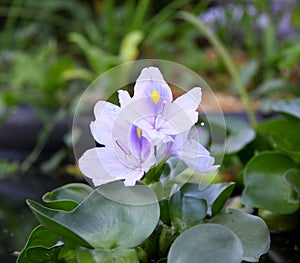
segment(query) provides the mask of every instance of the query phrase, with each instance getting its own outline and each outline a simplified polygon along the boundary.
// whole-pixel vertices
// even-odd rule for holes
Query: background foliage
[[[3,227],[0,242],[1,260],[15,262],[15,257],[6,255],[21,250],[31,229],[39,223],[26,210],[17,216],[14,211],[24,209],[24,199],[29,198],[39,201],[42,193],[71,181],[81,181],[82,177],[74,163],[68,127],[60,135],[63,147],[47,153],[47,144],[61,123],[67,120],[69,125],[78,98],[88,85],[100,74],[110,68],[127,61],[145,58],[154,58],[170,60],[186,66],[202,76],[219,96],[224,111],[254,112],[254,120],[249,122],[245,114],[235,114],[238,118],[226,116],[227,130],[226,154],[220,171],[208,189],[216,195],[195,191],[199,188],[192,184],[186,185],[172,195],[160,202],[160,219],[163,224],[157,227],[149,238],[159,247],[161,262],[165,262],[171,243],[178,237],[171,249],[172,257],[176,258],[177,245],[191,238],[188,233],[208,233],[216,228],[225,235],[229,235],[236,249],[237,262],[241,260],[257,259],[264,252],[252,247],[245,247],[244,233],[237,233],[229,225],[228,220],[232,214],[247,221],[249,212],[263,218],[271,231],[299,232],[299,172],[300,150],[298,131],[300,127],[299,116],[299,60],[300,56],[299,33],[300,28],[299,17],[300,8],[296,1],[239,1],[224,3],[220,1],[161,1],[51,0],[34,1],[28,0],[3,0],[0,5],[0,142],[10,119],[26,109],[33,111],[40,126],[35,136],[21,137],[17,144],[18,153],[7,154],[9,149],[0,147],[0,192],[2,201],[0,208],[0,223]],[[74,246],[61,243],[61,231],[51,231],[43,226],[38,226],[32,233],[25,247],[30,251],[26,256],[41,257],[51,251],[50,258],[78,256],[80,261],[93,260],[97,263],[106,258],[129,258],[130,262],[143,258],[145,250],[149,256],[156,250],[144,241],[135,249],[124,247],[111,252],[105,252],[88,248],[74,250]],[[37,214],[44,209],[73,210],[91,190],[81,185],[78,189],[66,186],[43,197],[49,208],[43,208],[32,200],[29,205]],[[263,259],[273,262],[292,260],[299,255],[291,247],[300,246],[299,241],[289,234],[286,238],[292,244],[278,252],[275,234],[271,253]],[[34,144],[25,151],[20,141],[29,141],[33,138]],[[225,205],[238,210],[221,210]],[[237,108],[240,97],[245,104]],[[237,99],[227,103],[226,96]],[[176,229],[177,235],[172,235],[171,226]],[[40,238],[45,235],[49,236],[48,241]],[[39,247],[32,250],[38,241]],[[21,133],[26,134],[24,125]]]

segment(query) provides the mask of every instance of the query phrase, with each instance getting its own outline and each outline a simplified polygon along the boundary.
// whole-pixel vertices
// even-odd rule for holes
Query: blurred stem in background
[[[20,167],[20,171],[23,173],[27,172],[30,168],[37,160],[41,154],[47,142],[57,123],[64,118],[67,114],[67,112],[62,108],[61,108],[52,115],[46,114],[48,113],[41,109],[38,112],[40,116],[40,120],[42,121],[43,127],[38,136],[37,141],[33,149],[26,159],[21,163]]]
[[[212,44],[223,60],[225,66],[231,75],[236,85],[237,90],[245,107],[251,126],[255,127],[257,123],[254,110],[251,104],[250,98],[248,94],[245,86],[242,81],[237,68],[235,64],[233,59],[228,52],[225,47],[215,34],[209,30],[201,20],[197,17],[189,13],[185,12],[180,12],[179,16],[183,19],[189,22],[195,26],[209,41]]]
[[[21,10],[14,7],[19,7],[19,6],[23,0],[12,0],[11,8],[9,9],[7,19],[2,33],[1,42],[1,49],[2,49],[11,45],[8,44],[10,44],[11,33],[14,29],[16,21]]]
[[[263,49],[264,47],[265,60],[266,70],[264,70],[264,77],[263,75],[264,80],[266,80],[271,79],[275,77],[275,69],[273,65],[272,65],[274,61],[274,58],[278,50],[279,49],[275,46],[278,45],[276,37],[276,28],[275,24],[273,20],[274,19],[272,15],[270,13],[270,8],[267,1],[266,2],[262,1],[257,5],[261,4],[260,5],[261,9],[264,13],[268,14],[268,22],[265,31],[264,38],[263,44],[264,43]]]

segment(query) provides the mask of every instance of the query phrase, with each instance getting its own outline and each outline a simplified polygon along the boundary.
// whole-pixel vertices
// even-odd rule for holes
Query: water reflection
[[[56,175],[45,175],[38,172],[30,172],[30,173],[19,175],[10,175],[1,178],[0,183],[0,262],[10,263],[11,262],[16,262],[16,258],[15,253],[23,248],[32,229],[39,224],[37,220],[26,204],[26,199],[32,199],[40,202],[43,194],[65,183]]]

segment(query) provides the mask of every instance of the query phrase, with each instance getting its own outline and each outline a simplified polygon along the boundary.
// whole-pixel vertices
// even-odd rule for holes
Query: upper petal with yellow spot
[[[151,94],[151,98],[152,100],[156,105],[158,103],[160,99],[160,95],[158,91],[155,89],[154,88]]]

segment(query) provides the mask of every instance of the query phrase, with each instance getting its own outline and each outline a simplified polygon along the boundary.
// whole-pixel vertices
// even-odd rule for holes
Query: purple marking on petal
[[[153,110],[153,113],[156,114],[163,110],[162,109],[164,101],[169,101],[170,103],[173,99],[171,90],[168,84],[167,84],[158,68],[152,67],[144,68],[138,78],[135,85],[134,90],[134,94],[133,99],[138,100],[136,99],[146,98],[148,99]]]
[[[148,140],[143,136],[143,132],[142,131],[138,126],[134,125],[133,125],[131,129],[129,141],[129,147],[132,154],[142,162],[144,161],[144,159],[148,157],[151,151],[151,146]]]
[[[172,93],[170,88],[164,79],[159,69],[155,67],[147,67],[149,68],[144,68],[137,79],[136,84],[134,88],[134,95],[136,98],[140,98],[145,97],[145,94],[151,94],[152,90],[149,92],[148,88],[154,87],[159,91],[162,97],[169,101],[172,101],[173,97],[172,98]],[[152,85],[147,85],[152,82]]]

